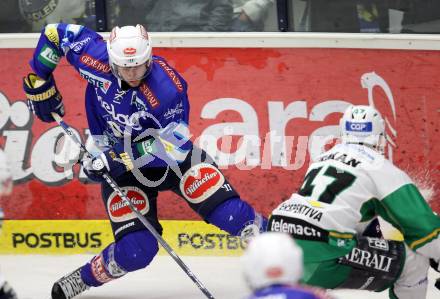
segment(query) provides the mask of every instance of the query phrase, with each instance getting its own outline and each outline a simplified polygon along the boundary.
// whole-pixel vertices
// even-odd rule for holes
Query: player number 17
[[[321,193],[317,199],[319,201],[327,203],[332,203],[337,195],[352,185],[356,178],[355,176],[348,172],[337,168],[332,166],[328,166],[325,171],[321,172],[322,167],[316,168],[309,171],[305,177],[302,185],[298,193],[299,195],[306,196],[311,196],[313,192],[315,186],[313,183],[318,174],[320,175],[318,177],[323,175],[334,178],[334,180],[326,186],[325,190]]]

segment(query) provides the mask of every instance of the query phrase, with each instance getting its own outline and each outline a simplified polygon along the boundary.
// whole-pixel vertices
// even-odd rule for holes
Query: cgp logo
[[[358,132],[372,132],[372,122],[365,122],[361,123],[357,122],[346,122],[346,129],[347,131]]]
[[[225,180],[222,174],[217,168],[210,164],[206,163],[201,163],[194,166],[187,171],[183,176],[180,183],[180,190],[183,195],[188,201],[192,203],[197,204],[205,200],[213,194],[223,185]]]
[[[136,218],[135,214],[131,210],[127,202],[123,201],[121,197],[115,192],[113,192],[107,201],[107,209],[109,214],[112,221],[117,222],[122,222],[130,220]],[[147,195],[143,191],[136,187],[123,187],[121,188],[130,201],[141,214],[145,215],[149,210],[149,204]]]

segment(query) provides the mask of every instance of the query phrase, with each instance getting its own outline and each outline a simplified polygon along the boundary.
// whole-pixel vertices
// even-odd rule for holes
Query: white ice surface
[[[148,268],[131,273],[120,279],[109,283],[99,288],[92,288],[77,299],[202,299],[206,297],[169,256],[157,256]],[[0,262],[1,272],[16,290],[20,299],[49,299],[51,286],[58,278],[82,265],[93,256],[85,255],[68,255],[56,256],[34,255],[0,255]],[[217,299],[230,299],[241,298],[249,292],[242,278],[238,258],[234,257],[181,257],[198,278]],[[353,291],[345,290],[332,292],[340,299],[347,298],[365,299],[388,298],[387,292],[375,293],[364,291]],[[440,298],[440,291],[435,290],[432,279],[429,284],[428,299]],[[434,272],[429,274],[431,279],[437,277]]]

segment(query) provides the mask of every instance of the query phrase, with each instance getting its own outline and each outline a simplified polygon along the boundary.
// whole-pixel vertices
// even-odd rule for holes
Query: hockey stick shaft
[[[131,210],[142,223],[153,235],[156,239],[167,252],[176,262],[189,277],[198,287],[205,295],[207,298],[214,299],[213,295],[209,292],[207,288],[201,283],[195,275],[168,244],[157,231],[149,222],[136,208],[111,176],[107,173],[103,173],[102,176],[115,192],[120,196],[124,203],[128,205]],[[62,117],[55,113],[51,113],[53,117],[71,139],[75,143],[86,153],[91,157],[92,156],[88,151],[84,145],[77,137],[73,132],[71,128],[68,124],[63,121]]]

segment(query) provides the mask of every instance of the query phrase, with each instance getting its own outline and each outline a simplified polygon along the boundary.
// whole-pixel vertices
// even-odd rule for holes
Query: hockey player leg
[[[425,257],[421,255],[416,253],[410,249],[405,245],[406,256],[404,265],[402,273],[389,291],[389,297],[392,298],[406,299],[415,298],[426,298],[428,280],[429,260]]]
[[[245,241],[254,236],[266,230],[267,224],[267,219],[253,209],[249,204],[237,197],[233,197],[220,204],[210,213],[206,219],[208,222],[233,235],[238,235]]]
[[[170,178],[170,183],[175,186],[172,190],[185,199],[192,209],[195,211],[206,221],[233,235],[239,235],[248,236],[266,230],[267,220],[254,210],[249,204],[242,200],[232,185],[223,174],[209,155],[204,151],[198,148],[194,147],[191,155],[179,166],[183,175],[181,177],[175,176]]]
[[[158,251],[158,245],[156,239],[147,229],[129,233],[103,250],[102,253],[94,257],[90,262],[66,276],[57,281],[54,285],[52,291],[52,299],[70,299],[80,294],[91,287],[97,287],[112,280],[119,278],[129,272],[144,268],[150,263]]]
[[[349,266],[351,270],[348,275],[344,280],[337,288],[357,289],[375,291],[382,291],[390,288],[399,277],[403,268],[405,256],[405,246],[403,242],[376,238],[357,236],[357,245],[349,253],[338,260],[341,265]]]
[[[122,276],[129,272],[135,271],[146,267],[152,260],[158,251],[158,243],[152,234],[147,229],[129,233],[107,247],[101,254],[96,256],[87,264],[82,268],[81,273],[83,279],[88,286],[99,286],[105,283]]]

